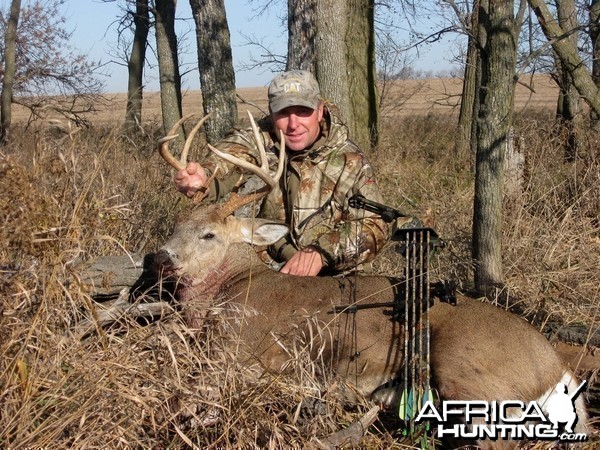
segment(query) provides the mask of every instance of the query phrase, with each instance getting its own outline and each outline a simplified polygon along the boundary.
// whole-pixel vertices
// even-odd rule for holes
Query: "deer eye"
[[[214,235],[216,234],[210,232],[206,233],[203,237],[202,235],[202,239],[212,239],[216,236]]]

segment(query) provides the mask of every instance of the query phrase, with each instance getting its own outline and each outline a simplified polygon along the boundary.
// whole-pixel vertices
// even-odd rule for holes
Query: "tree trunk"
[[[473,255],[475,262],[475,287],[481,292],[489,293],[493,288],[502,284],[502,264],[501,241],[503,178],[505,151],[513,114],[514,88],[518,37],[515,30],[513,2],[506,0],[482,0],[479,13],[480,26],[484,29],[486,37],[481,53],[482,73],[480,95],[480,107],[477,122],[477,143],[473,233]]]
[[[352,122],[350,126],[353,131],[352,138],[361,148],[366,149],[377,145],[378,139],[378,126],[379,116],[376,81],[375,53],[374,0],[348,0],[350,14],[346,36],[347,60],[347,69],[349,73],[349,93],[352,115]]]
[[[181,119],[182,115],[181,83],[178,58],[177,39],[175,32],[175,22],[176,0],[155,0],[155,26],[159,72],[159,80],[164,134],[168,132],[177,121]],[[184,141],[184,135],[183,128],[179,126],[177,145],[182,148]]]
[[[577,90],[581,96],[595,113],[600,115],[600,91],[595,84],[589,71],[579,55],[578,48],[565,38],[560,27],[552,16],[547,6],[543,0],[528,0],[531,7],[535,14],[546,37],[551,44],[554,50],[560,59],[563,66],[570,74]]]
[[[559,84],[560,92],[557,107],[557,118],[559,127],[561,134],[565,136],[565,161],[570,162],[574,161],[577,155],[578,145],[577,135],[581,126],[582,118],[579,103],[579,96],[575,87],[570,73],[564,67],[559,58],[557,58],[557,71],[559,79]],[[576,10],[574,0],[557,0],[557,11],[559,24],[564,33],[569,35],[565,39],[570,41],[570,45],[577,47],[577,38],[578,40]]]
[[[338,107],[349,129],[351,139],[363,148],[367,148],[377,142],[378,111],[375,77],[374,8],[373,0],[324,0],[317,2],[317,39],[316,44],[317,64],[317,77],[324,97],[333,101]]]
[[[316,73],[315,37],[317,28],[315,23],[316,5],[316,0],[288,0],[288,46],[286,70],[301,69]]]
[[[336,0],[319,0],[316,9],[317,17],[316,64],[316,73],[322,95],[327,100],[331,100],[340,110],[346,122],[351,112],[349,96],[349,81],[346,69],[346,51],[344,38],[348,16],[347,6],[344,1]]]
[[[143,73],[150,23],[148,4],[148,0],[138,0],[136,3],[136,11],[132,12],[134,21],[134,36],[130,56],[128,63],[128,93],[125,120],[125,132],[135,134],[141,130],[143,90]]]
[[[473,122],[471,127],[470,146],[470,156],[469,160],[472,173],[475,173],[476,157],[478,146],[477,139],[478,127],[478,122],[477,118],[479,117],[481,96],[479,94],[482,88],[482,60],[481,53],[482,47],[487,38],[485,33],[477,31],[479,43],[478,41],[477,57],[475,63],[475,73],[474,90],[475,92],[472,117]],[[478,29],[482,31],[482,27],[478,25]],[[478,0],[478,6],[479,4],[480,0]]]
[[[12,0],[9,17],[5,32],[4,41],[4,74],[2,84],[2,91],[0,95],[0,144],[4,144],[8,139],[12,118],[12,103],[16,70],[16,59],[17,29],[19,20],[21,5],[21,0]]]
[[[591,0],[589,17],[590,29],[590,35],[592,43],[592,54],[593,58],[592,65],[592,79],[596,87],[600,92],[600,0]],[[590,110],[591,120],[591,128],[597,132],[600,132],[600,113],[594,110]]]
[[[471,154],[471,146],[475,114],[475,107],[477,87],[477,79],[478,43],[476,35],[478,28],[478,20],[479,0],[474,0],[471,19],[471,27],[469,31],[467,54],[464,73],[463,86],[458,124],[458,131],[455,146],[455,152],[459,159]]]
[[[198,64],[202,89],[203,107],[205,114],[212,113],[211,118],[206,122],[205,127],[208,142],[214,143],[221,139],[233,126],[237,120],[237,111],[235,77],[232,58],[229,29],[223,0],[189,0],[196,26],[196,33],[198,52]]]

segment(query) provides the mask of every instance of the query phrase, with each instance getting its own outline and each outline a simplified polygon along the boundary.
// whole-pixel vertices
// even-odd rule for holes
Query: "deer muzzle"
[[[152,267],[155,273],[159,275],[159,277],[163,278],[167,278],[173,276],[176,271],[176,267],[172,258],[172,255],[166,249],[162,249],[155,253]]]

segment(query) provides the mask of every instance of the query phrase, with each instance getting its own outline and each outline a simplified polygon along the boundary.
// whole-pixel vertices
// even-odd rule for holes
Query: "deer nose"
[[[167,250],[161,248],[154,256],[153,264],[153,268],[154,272],[160,275],[169,275],[173,271],[174,265],[171,253]]]

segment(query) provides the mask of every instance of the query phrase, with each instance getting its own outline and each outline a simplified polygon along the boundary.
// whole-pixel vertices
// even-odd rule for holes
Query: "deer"
[[[289,345],[299,345],[313,358],[321,358],[336,375],[350,384],[354,392],[386,408],[397,408],[401,400],[399,390],[393,388],[393,381],[401,376],[403,367],[404,325],[385,316],[379,309],[367,309],[350,313],[343,309],[349,305],[372,301],[391,302],[397,300],[399,279],[373,275],[360,275],[349,277],[302,277],[280,273],[263,263],[255,248],[274,243],[288,233],[287,225],[265,219],[236,217],[232,214],[243,205],[259,200],[275,186],[282,174],[285,148],[282,134],[279,164],[274,175],[269,170],[265,149],[251,115],[249,116],[260,153],[260,162],[256,165],[222,152],[209,145],[210,151],[258,177],[265,183],[265,187],[243,197],[234,193],[223,203],[209,205],[202,202],[202,193],[176,220],[173,232],[155,256],[154,267],[161,277],[175,282],[175,297],[186,313],[186,319],[191,327],[201,328],[210,307],[217,303],[231,314],[239,316],[234,326],[243,358],[266,372],[279,373],[285,370],[290,358]],[[438,398],[445,400],[463,400],[544,402],[560,382],[571,392],[578,388],[577,379],[545,337],[525,320],[501,308],[480,300],[459,294],[454,305],[434,297],[431,306],[421,314],[420,321],[426,321],[430,330],[430,382]],[[178,170],[185,167],[190,142],[206,117],[191,132],[178,161],[170,152],[169,145],[178,124],[159,143],[159,151],[166,162]],[[578,418],[576,432],[586,431],[587,412],[583,399],[580,395],[575,402]],[[482,440],[477,443],[483,448],[507,448],[507,441]],[[316,323],[320,332],[313,330]]]

